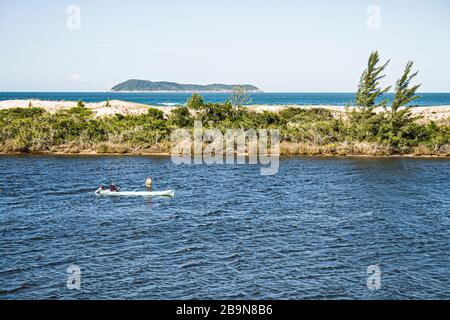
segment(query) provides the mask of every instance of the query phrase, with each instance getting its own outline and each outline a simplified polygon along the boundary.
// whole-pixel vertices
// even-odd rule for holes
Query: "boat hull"
[[[157,196],[162,196],[173,197],[176,191],[172,190],[160,191],[153,191],[149,192],[145,191],[122,191],[114,192],[107,190],[98,190],[94,193],[99,196],[107,196],[116,197],[125,196],[129,197],[138,196],[148,197]]]

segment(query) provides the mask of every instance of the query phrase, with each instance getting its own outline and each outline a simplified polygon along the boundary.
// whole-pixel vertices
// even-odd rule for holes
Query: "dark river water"
[[[360,299],[450,298],[450,160],[440,159],[308,158],[294,157],[281,158],[279,174],[262,177],[257,165],[174,165],[169,157],[1,156],[0,161],[0,299],[30,298],[35,299],[125,298],[134,299]],[[93,194],[99,184],[114,181],[125,190],[143,190],[146,175],[152,175],[155,190],[176,189],[175,198],[99,198]],[[67,288],[67,268],[75,263],[81,270],[80,290]],[[378,265],[381,273],[379,290],[368,290],[368,266]]]

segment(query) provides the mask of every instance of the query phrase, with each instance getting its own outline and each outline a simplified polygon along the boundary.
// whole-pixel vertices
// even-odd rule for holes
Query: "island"
[[[235,84],[228,85],[224,84],[209,84],[205,85],[191,84],[182,84],[174,82],[170,82],[164,81],[156,82],[145,80],[131,79],[114,86],[110,91],[117,92],[231,92],[237,88],[242,88],[249,92],[260,92],[261,90],[254,85],[246,84],[239,85]]]

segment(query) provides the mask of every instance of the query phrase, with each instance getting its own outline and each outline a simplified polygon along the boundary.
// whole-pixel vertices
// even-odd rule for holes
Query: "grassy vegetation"
[[[150,108],[145,115],[116,115],[111,117],[95,118],[89,108],[77,107],[52,114],[38,108],[23,108],[0,110],[0,152],[65,152],[74,153],[91,150],[99,153],[158,152],[170,152],[170,132],[177,128],[192,128],[194,120],[201,120],[204,128],[215,127],[224,131],[230,128],[254,129],[265,128],[280,128],[281,150],[282,154],[334,154],[338,155],[357,154],[381,155],[414,153],[418,155],[435,154],[450,155],[450,126],[433,123],[419,124],[415,118],[407,117],[400,111],[394,114],[388,111],[365,118],[360,111],[348,111],[346,117],[335,117],[329,109],[313,109],[289,108],[276,112],[253,112],[240,105],[236,110],[231,104],[203,103],[196,111],[185,106],[177,106],[166,119],[160,110]]]
[[[156,109],[149,109],[147,114],[136,116],[125,116],[118,114],[112,117],[95,118],[90,110],[84,107],[77,107],[52,114],[37,108],[9,109],[0,111],[0,152],[29,152],[52,151],[77,152],[85,150],[93,150],[103,153],[113,152],[118,153],[125,153],[133,149],[151,149],[168,139],[170,130],[169,121],[165,120],[161,111]]]
[[[438,125],[434,122],[422,123],[410,113],[408,104],[415,99],[415,92],[419,86],[410,87],[410,82],[417,73],[411,73],[412,63],[408,63],[402,77],[397,81],[395,98],[391,106],[379,99],[386,90],[379,87],[379,80],[384,76],[382,73],[387,64],[378,67],[379,60],[378,53],[373,53],[369,59],[368,67],[364,72],[359,86],[355,103],[356,108],[349,109],[340,116],[335,116],[329,109],[319,109],[289,108],[276,112],[267,111],[261,112],[250,111],[243,105],[248,99],[241,90],[226,103],[205,103],[201,96],[194,94],[184,106],[177,106],[167,118],[159,109],[150,108],[146,114],[138,115],[120,115],[98,118],[80,100],[75,108],[52,113],[34,107],[0,110],[0,152],[6,153],[17,152],[56,152],[75,153],[89,151],[100,153],[113,153],[170,152],[170,133],[177,128],[192,128],[195,120],[200,120],[205,128],[212,127],[221,129],[224,133],[229,128],[256,129],[265,129],[276,128],[280,130],[281,145],[280,149],[282,154],[293,154],[310,155],[321,154],[344,155],[387,155],[396,154],[439,155],[450,156],[450,126],[446,124]],[[376,106],[383,106],[386,111],[379,113],[373,112]]]

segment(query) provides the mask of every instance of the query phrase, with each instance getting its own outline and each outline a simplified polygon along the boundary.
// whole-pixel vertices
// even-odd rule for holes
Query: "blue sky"
[[[450,92],[450,2],[445,0],[416,1],[396,0],[300,1],[288,0],[266,1],[218,1],[134,0],[122,1],[90,0],[54,1],[0,0],[0,91],[106,91],[115,84],[130,78],[173,81],[187,83],[252,83],[267,91],[334,92],[354,91],[370,51],[378,49],[383,59],[391,58],[391,63],[387,71],[386,84],[393,84],[408,60],[413,59],[420,72],[417,80],[423,84],[422,92]],[[72,30],[67,27],[67,7],[74,4],[80,8],[80,30]],[[373,5],[380,9],[380,29],[369,29],[366,22],[374,16],[366,11]]]

